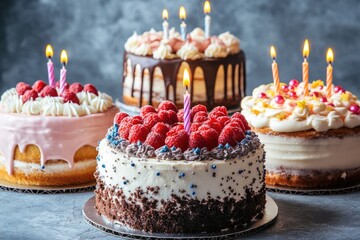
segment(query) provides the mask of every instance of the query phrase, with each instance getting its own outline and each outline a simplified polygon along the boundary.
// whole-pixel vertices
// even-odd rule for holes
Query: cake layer
[[[96,168],[96,160],[94,159],[84,160],[79,162],[75,162],[73,167],[69,169],[68,163],[64,162],[60,162],[48,164],[45,164],[45,168],[41,168],[39,164],[33,163],[29,163],[21,161],[15,160],[14,163],[14,171],[12,175],[8,174],[5,168],[5,162],[4,157],[0,156],[0,178],[9,182],[18,184],[27,185],[55,186],[72,185],[80,184],[94,181],[93,174]]]
[[[261,217],[265,202],[264,173],[264,159],[265,155],[262,145],[245,156],[239,159],[194,161],[178,160],[159,160],[155,158],[144,158],[132,157],[110,146],[108,141],[105,139],[100,142],[98,159],[96,200],[98,211],[109,218],[133,228],[156,232],[186,232],[217,231],[227,228],[233,228],[243,224],[248,224]]]
[[[298,132],[298,136],[294,133],[284,134],[278,135],[277,133],[270,131],[266,133],[260,133],[261,130],[256,130],[259,138],[264,145],[267,153],[267,157],[266,166],[268,171],[276,170],[280,168],[292,169],[315,170],[325,170],[334,169],[341,170],[352,169],[360,167],[360,148],[360,131],[355,134],[355,129],[352,134],[349,133],[345,135],[335,132],[341,132],[341,129],[330,131],[326,134],[320,135],[310,131],[309,134]],[[348,128],[343,130],[348,132]],[[360,130],[360,127],[356,128]]]
[[[56,159],[66,160],[71,168],[74,164],[74,155],[82,146],[89,145],[95,147],[99,139],[103,138],[105,129],[112,124],[114,115],[119,110],[115,107],[111,107],[106,112],[82,116],[83,117],[64,117],[60,116],[56,117],[50,116],[32,115],[28,115],[13,113],[7,113],[0,110],[0,136],[6,136],[6,140],[0,141],[0,151],[5,158],[5,167],[10,175],[13,171],[14,149],[18,146],[21,152],[24,152],[26,147],[30,144],[36,145],[40,150],[41,154],[40,163],[42,167],[47,160]]]

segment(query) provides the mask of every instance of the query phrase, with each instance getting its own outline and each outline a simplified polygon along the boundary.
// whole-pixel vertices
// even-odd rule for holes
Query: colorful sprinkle
[[[160,172],[158,172],[157,171],[156,176],[160,176]]]
[[[185,177],[185,173],[181,172],[179,175],[179,178]]]
[[[226,149],[229,149],[231,147],[230,144],[227,143],[225,146]]]
[[[223,149],[223,145],[221,144],[219,144],[218,147],[218,149]]]
[[[200,148],[196,148],[194,152],[196,153],[194,154],[200,154],[201,151]]]
[[[160,151],[162,153],[168,152],[169,150],[168,146],[165,145],[165,147],[164,145]]]
[[[105,168],[105,164],[102,164],[102,168]]]
[[[192,195],[195,195],[196,193],[197,192],[192,192]]]
[[[131,163],[131,167],[135,167],[135,164],[133,163]]]
[[[211,168],[214,169],[216,169],[217,166],[214,164],[212,164]]]
[[[123,184],[126,185],[127,183],[127,181],[124,181]]]

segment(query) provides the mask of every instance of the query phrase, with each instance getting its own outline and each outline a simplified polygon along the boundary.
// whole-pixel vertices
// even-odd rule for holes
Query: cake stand
[[[278,207],[275,202],[270,196],[266,196],[266,204],[265,208],[264,217],[256,222],[250,226],[235,230],[224,230],[218,233],[193,233],[187,234],[183,233],[179,234],[159,233],[148,233],[143,231],[131,229],[122,225],[114,223],[108,220],[104,217],[98,214],[95,208],[95,197],[90,198],[85,204],[83,208],[83,215],[87,223],[96,228],[106,233],[117,236],[129,239],[183,239],[181,240],[190,239],[199,239],[203,240],[207,239],[211,240],[224,239],[232,239],[247,236],[254,233],[258,232],[274,223],[278,214]]]

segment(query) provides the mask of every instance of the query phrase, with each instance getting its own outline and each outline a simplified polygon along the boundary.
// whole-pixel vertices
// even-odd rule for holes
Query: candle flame
[[[211,11],[211,6],[209,1],[207,1],[209,0],[205,1],[204,6],[204,12],[205,14],[209,14]]]
[[[179,17],[181,20],[185,20],[186,18],[186,11],[184,7],[182,5],[179,10]]]
[[[184,70],[183,79],[183,84],[185,87],[189,87],[190,83],[190,80],[189,73],[187,69]]]
[[[61,51],[60,61],[61,63],[66,64],[68,63],[68,59],[67,52],[64,50]]]
[[[53,56],[53,49],[51,45],[49,43],[46,47],[46,52],[45,50],[46,54],[47,59],[48,58],[52,58]]]
[[[327,51],[326,57],[326,61],[329,63],[332,63],[334,60],[334,54],[332,49],[330,47]]]
[[[304,43],[303,52],[303,57],[306,58],[308,57],[310,52],[309,43],[308,39],[306,39]]]
[[[163,9],[162,16],[163,19],[166,20],[168,19],[168,13],[167,9]]]
[[[271,46],[270,51],[270,55],[272,59],[275,59],[276,57],[276,51],[274,46]]]

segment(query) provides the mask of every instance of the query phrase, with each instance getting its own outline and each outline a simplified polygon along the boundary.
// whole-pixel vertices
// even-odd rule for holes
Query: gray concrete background
[[[56,76],[59,77],[59,56],[61,49],[66,48],[69,54],[68,81],[91,82],[96,84],[100,90],[106,91],[116,98],[120,97],[120,81],[122,73],[122,56],[124,43],[134,30],[142,32],[151,28],[161,29],[161,12],[164,7],[168,8],[170,16],[170,25],[179,28],[178,9],[181,4],[187,8],[188,17],[186,21],[190,30],[197,26],[203,26],[202,0],[178,0],[174,1],[158,0],[141,1],[137,0],[61,0],[19,0],[15,1],[4,0],[0,1],[0,91],[13,87],[19,80],[32,83],[38,79],[47,79],[46,59],[44,55],[45,44],[51,43],[55,49]],[[326,68],[325,55],[327,47],[333,47],[335,52],[334,75],[334,82],[360,95],[360,2],[355,0],[320,0],[316,1],[308,0],[297,1],[285,0],[212,0],[212,29],[214,34],[229,30],[241,39],[241,47],[245,50],[247,57],[248,85],[248,93],[258,84],[272,81],[269,51],[269,45],[274,44],[277,48],[281,81],[288,81],[293,78],[301,79],[302,45],[304,39],[309,38],[311,43],[310,66],[310,79],[324,79]]]

